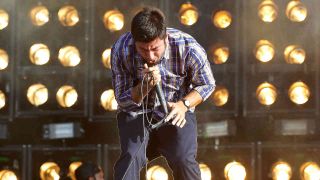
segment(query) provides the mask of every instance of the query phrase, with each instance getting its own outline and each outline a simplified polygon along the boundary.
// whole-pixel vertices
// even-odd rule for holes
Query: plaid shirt
[[[167,28],[168,40],[164,54],[158,65],[160,70],[161,78],[161,84],[164,95],[167,102],[177,102],[187,95],[192,90],[196,91],[202,96],[203,101],[207,99],[213,91],[215,87],[215,82],[205,50],[198,44],[194,38],[187,34],[176,29],[171,28]],[[129,32],[122,35],[113,46],[111,52],[112,78],[113,87],[115,92],[115,97],[118,103],[118,109],[129,113],[138,114],[142,114],[142,104],[135,103],[132,99],[131,94],[132,87],[136,86],[143,78],[142,72],[144,61],[142,57],[137,53],[132,35]],[[160,105],[158,98],[156,98],[154,111],[158,118],[164,117],[164,113]],[[194,112],[194,108],[189,110]]]

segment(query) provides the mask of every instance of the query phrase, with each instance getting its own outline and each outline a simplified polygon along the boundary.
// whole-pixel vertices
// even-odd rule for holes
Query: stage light
[[[290,100],[296,104],[301,105],[301,104],[305,104],[309,99],[310,95],[310,91],[308,86],[304,83],[302,81],[298,81],[298,82],[293,83],[290,87],[288,92]]]
[[[102,55],[102,60],[103,64],[107,69],[111,69],[111,48],[109,48],[105,50]]]
[[[116,10],[109,10],[111,11],[107,11],[104,15],[103,20],[105,27],[105,28],[109,29],[112,33],[114,31],[118,31],[122,29],[124,25],[124,16],[120,11]]]
[[[320,168],[317,163],[313,162],[308,162],[304,163],[301,167],[300,170],[301,179],[304,180],[319,180],[320,178]]]
[[[29,14],[31,19],[32,23],[37,26],[42,26],[46,24],[49,20],[49,13],[48,9],[44,6],[40,6],[42,5],[38,6],[37,6],[33,8],[32,9]]]
[[[166,170],[162,167],[158,165],[155,165],[153,166],[149,168],[148,167],[147,174],[147,180],[168,180],[168,174]]]
[[[229,97],[229,93],[227,89],[225,87],[221,86],[217,86],[215,90],[211,96],[211,98],[213,102],[215,105],[216,106],[220,106],[218,107],[225,105],[228,101]]]
[[[7,170],[1,170],[0,173],[0,180],[18,180],[17,176],[16,175],[13,171]]]
[[[2,49],[0,49],[0,70],[2,70],[6,69],[9,63],[9,57],[6,51]]]
[[[275,122],[275,134],[279,135],[288,136],[293,135],[295,136],[302,135],[302,136],[314,134],[316,131],[316,123],[314,119],[281,119],[276,121]]]
[[[31,62],[36,65],[43,65],[47,63],[50,59],[50,52],[48,48],[45,44],[41,44],[39,43],[40,44],[35,44],[30,47],[29,53],[29,57]]]
[[[236,134],[236,124],[234,120],[230,120],[224,120],[212,122],[199,123],[198,126],[198,136],[200,137],[209,138],[213,137],[215,138],[220,137],[231,136]]]
[[[246,176],[246,170],[245,168],[241,163],[237,162],[231,162],[226,165],[224,171],[225,178],[228,180],[245,180]]]
[[[29,87],[27,91],[27,96],[28,100],[31,104],[35,106],[39,106],[47,102],[48,98],[48,90],[43,84],[37,83],[39,84],[34,84]]]
[[[214,63],[217,64],[221,64],[225,63],[228,59],[230,54],[229,49],[227,46],[222,45],[218,45],[213,47],[212,46],[211,50],[213,57],[213,59],[212,57]]]
[[[212,20],[213,23],[217,28],[224,29],[230,26],[231,22],[232,22],[232,18],[231,14],[227,11],[222,10],[220,11],[219,11],[214,14],[213,13]]]
[[[67,85],[63,85],[65,86],[60,87],[57,93],[56,94],[56,98],[60,106],[64,107],[64,108],[73,106],[76,102],[78,97],[77,91],[74,88],[74,87]]]
[[[74,46],[65,46],[59,50],[59,53],[58,58],[63,66],[68,67],[72,67],[77,66],[80,62],[81,60],[79,50]]]
[[[81,162],[73,162],[69,165],[69,169],[68,178],[69,176],[72,180],[76,180],[75,173],[76,169],[83,163]]]
[[[199,165],[201,173],[201,180],[211,180],[212,178],[212,174],[210,169],[206,164],[202,163],[201,163]]]
[[[303,5],[301,1],[297,0],[291,0],[287,5],[286,10],[286,14],[289,19],[294,22],[301,22],[305,20],[307,16],[307,8]]]
[[[272,1],[274,0],[265,0],[261,2],[258,8],[258,15],[262,21],[267,22],[272,22],[277,18],[278,14],[278,8],[274,2]]]
[[[292,174],[292,170],[289,164],[285,162],[281,161],[277,161],[279,162],[274,163],[272,167],[272,179],[275,180],[289,180],[291,178]]]
[[[300,47],[301,46],[295,45],[290,45],[285,48],[284,54],[286,62],[290,64],[302,64],[304,62],[306,55],[305,50]]]
[[[277,95],[277,91],[275,87],[271,84],[266,82],[259,85],[256,91],[256,96],[259,102],[264,105],[271,105],[276,101]]]
[[[109,90],[104,91],[101,96],[100,100],[101,104],[105,110],[110,111],[118,110],[117,109],[117,105],[118,107],[117,100],[116,102],[115,97],[113,89],[109,89]]]
[[[81,137],[83,133],[83,130],[80,123],[76,122],[67,122],[63,123],[58,123],[44,124],[42,128],[43,132],[42,137],[45,139],[61,139],[74,138]]]
[[[196,23],[198,19],[199,16],[197,8],[189,2],[182,4],[179,11],[179,16],[180,22],[184,25],[190,26]]]
[[[41,180],[59,180],[60,178],[60,174],[59,176],[60,170],[60,168],[56,163],[52,162],[46,162],[42,164],[40,168],[40,176]]]
[[[76,8],[72,6],[65,6],[58,10],[58,16],[59,20],[63,26],[70,26],[68,27],[75,26],[79,21],[79,17],[78,12]]]
[[[6,98],[4,93],[0,90],[0,109],[2,109],[6,104]]]
[[[255,54],[256,59],[257,59],[262,62],[268,62],[274,58],[275,52],[273,44],[267,40],[260,40],[256,43],[255,52],[254,50]]]
[[[9,22],[9,16],[7,12],[5,10],[1,9],[0,10],[0,30],[2,30],[6,28],[8,26]]]

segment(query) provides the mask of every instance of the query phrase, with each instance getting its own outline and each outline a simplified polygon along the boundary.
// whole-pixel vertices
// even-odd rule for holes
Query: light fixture
[[[50,57],[50,52],[48,48],[45,44],[38,43],[31,46],[29,52],[29,57],[31,62],[36,65],[43,65],[47,63],[49,61]]]
[[[49,13],[48,9],[44,6],[38,5],[40,6],[37,6],[33,8],[32,9],[29,14],[30,17],[33,24],[37,26],[42,26],[46,24],[49,20]]]
[[[63,7],[58,11],[58,16],[59,20],[63,26],[70,26],[68,27],[75,26],[79,21],[79,17],[77,9],[73,6],[68,5]]]
[[[102,60],[103,64],[107,69],[111,69],[111,48],[109,48],[105,50],[104,51],[102,55]]]
[[[56,163],[52,162],[46,162],[42,164],[40,168],[40,176],[41,180],[59,180],[60,178],[60,174],[59,176],[60,170],[60,168]]]
[[[310,92],[309,88],[304,82],[300,81],[293,83],[290,87],[288,91],[288,93],[290,100],[296,104],[300,105],[304,104],[308,101],[310,96]]]
[[[290,136],[294,135],[295,136],[302,135],[302,136],[315,134],[316,130],[316,124],[315,119],[280,119],[275,121],[275,134],[280,135],[286,136]]]
[[[63,85],[65,86],[60,87],[57,93],[56,94],[56,98],[60,106],[64,107],[64,108],[73,106],[77,101],[78,95],[76,90],[72,86],[68,85]]]
[[[43,84],[37,83],[39,84],[34,84],[29,87],[27,91],[27,96],[28,100],[31,104],[35,106],[39,106],[47,102],[48,98],[48,90]]]
[[[301,64],[305,61],[306,53],[304,49],[297,45],[290,45],[285,48],[284,54],[286,62],[290,64]]]
[[[267,40],[259,40],[256,44],[256,46],[254,52],[256,59],[262,62],[268,62],[274,58],[275,52],[273,44]]]
[[[217,86],[211,96],[210,96],[212,100],[215,105],[216,106],[220,107],[224,105],[228,102],[229,97],[229,93],[227,89],[223,86]]]
[[[0,123],[0,139],[7,139],[8,137],[8,125],[4,123]]]
[[[107,11],[104,15],[103,20],[105,27],[105,28],[109,29],[112,33],[114,31],[118,31],[122,29],[124,25],[124,16],[120,11],[116,10],[109,10],[111,11]]]
[[[200,163],[199,166],[201,174],[201,180],[211,180],[212,178],[212,174],[210,168],[208,167],[209,166],[203,163]]]
[[[229,49],[227,46],[223,45],[215,45],[217,46],[213,46],[210,51],[211,51],[213,56],[212,58],[214,63],[217,64],[224,64],[228,59],[230,54]]]
[[[224,171],[224,175],[226,179],[227,180],[245,180],[246,176],[246,170],[245,168],[241,163],[237,162],[234,161],[234,162],[229,163],[225,166]]]
[[[272,166],[271,172],[272,174],[272,179],[275,180],[290,180],[292,175],[292,170],[290,165],[286,162],[282,161],[279,161],[275,163]]]
[[[277,96],[277,91],[275,87],[271,84],[267,82],[266,82],[259,85],[256,91],[256,96],[258,100],[261,104],[266,105],[268,106],[273,104],[276,100]]]
[[[0,108],[1,110],[4,106],[5,108],[6,102],[6,97],[4,93],[0,90]]]
[[[9,63],[9,57],[6,51],[2,49],[0,49],[0,70],[2,70],[6,69]]]
[[[274,0],[264,0],[259,4],[258,11],[258,15],[262,21],[267,22],[272,22],[277,18],[278,14],[278,9],[277,5],[272,1]]]
[[[44,124],[42,128],[43,135],[42,133],[42,135],[44,139],[61,139],[74,138],[81,137],[83,133],[83,130],[80,123],[76,122],[66,122],[64,123],[58,123]]]
[[[307,16],[307,9],[304,5],[300,0],[291,0],[287,5],[286,10],[286,14],[289,19],[294,22],[301,22],[305,20]]]
[[[76,180],[75,173],[76,169],[81,165],[82,165],[82,162],[76,161],[77,162],[73,162],[69,165],[69,169],[68,178],[69,176],[72,180]]]
[[[81,60],[79,50],[74,46],[65,46],[59,50],[59,53],[58,58],[63,66],[68,67],[72,67],[77,66],[80,62]]]
[[[232,136],[236,134],[236,125],[235,120],[227,119],[229,120],[223,120],[212,122],[207,122],[199,123],[198,126],[198,136],[201,137],[208,138],[215,137],[215,138],[219,137]]]
[[[147,180],[168,180],[168,174],[166,170],[162,167],[158,165],[155,165],[153,166],[149,168],[148,167],[147,174]]]
[[[0,173],[0,180],[18,180],[17,176],[16,175],[13,171],[9,170],[1,170]]]
[[[229,11],[222,10],[217,12],[212,15],[212,21],[215,26],[216,27],[221,29],[225,29],[225,28],[229,27],[232,21],[232,18],[231,13],[227,12]]]
[[[0,30],[2,30],[6,28],[8,26],[9,22],[9,16],[7,12],[5,10],[1,9],[0,10]]]
[[[105,110],[110,111],[118,110],[117,109],[118,105],[116,100],[115,98],[114,91],[113,89],[109,89],[109,90],[104,91],[101,96],[100,99],[101,104]]]
[[[196,23],[198,19],[199,15],[198,13],[198,9],[193,5],[189,2],[182,4],[179,11],[179,16],[180,22],[184,25],[190,26]]]
[[[314,162],[310,162],[312,161],[308,162],[307,162],[302,165],[300,169],[300,175],[302,180],[319,180],[320,178],[320,168],[318,164]]]

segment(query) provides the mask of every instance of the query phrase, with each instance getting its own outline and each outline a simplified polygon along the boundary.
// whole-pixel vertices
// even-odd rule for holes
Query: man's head
[[[76,169],[75,174],[77,180],[104,180],[104,176],[103,172],[101,168],[95,164],[90,162],[84,162],[83,164]]]
[[[156,64],[160,60],[164,53],[166,46],[166,36],[167,38],[166,31],[165,18],[163,14],[159,9],[153,8],[149,8],[147,7],[142,10],[133,18],[131,26],[131,32],[138,52],[144,59],[147,63],[152,64]]]

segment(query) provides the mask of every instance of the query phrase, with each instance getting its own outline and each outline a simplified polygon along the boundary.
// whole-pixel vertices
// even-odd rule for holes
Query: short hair
[[[131,31],[133,38],[135,41],[144,42],[150,42],[158,37],[163,40],[166,36],[166,28],[165,17],[162,11],[156,8],[152,7],[146,7],[136,14],[132,21],[131,26]]]
[[[91,162],[85,162],[81,164],[75,171],[75,176],[77,180],[88,180],[89,178],[90,177],[94,177],[96,173],[100,172],[101,170],[98,165],[95,164]]]

